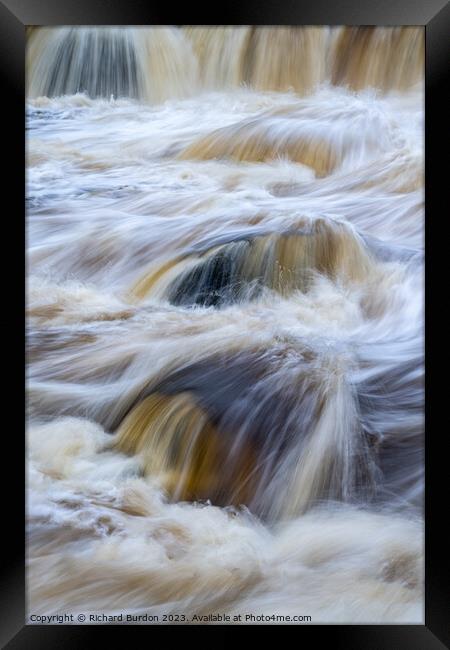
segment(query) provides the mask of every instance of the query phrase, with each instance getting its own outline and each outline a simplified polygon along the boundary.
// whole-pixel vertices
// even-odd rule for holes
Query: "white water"
[[[308,615],[314,623],[423,622],[423,455],[423,87],[410,71],[412,43],[400,43],[407,88],[386,70],[382,54],[374,73],[367,60],[357,74],[342,63],[349,55],[343,44],[341,67],[328,74],[330,49],[346,35],[326,29],[300,35],[236,31],[158,29],[138,33],[107,30],[111,42],[129,40],[130,67],[141,60],[141,99],[109,97],[110,72],[100,76],[92,58],[88,76],[92,88],[106,88],[103,99],[80,94],[44,98],[53,43],[64,44],[64,30],[38,31],[29,48],[29,95],[27,119],[28,369],[28,557],[29,613],[186,614]],[[263,65],[264,42],[280,53],[289,41],[309,58],[311,69],[295,90],[275,89],[287,76]],[[233,265],[238,291],[227,285],[217,259]],[[353,73],[357,90],[331,84],[330,79],[348,81]],[[63,63],[56,88],[71,87]],[[292,82],[298,59],[293,55],[288,76]],[[75,74],[86,59],[79,49],[79,66],[67,66]],[[378,79],[386,79],[383,89],[370,86]],[[132,87],[114,78],[115,89]],[[224,68],[224,55],[236,52]]]

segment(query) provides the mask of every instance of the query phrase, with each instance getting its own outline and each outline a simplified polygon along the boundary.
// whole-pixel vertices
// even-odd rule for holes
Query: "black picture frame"
[[[344,649],[388,650],[399,649],[438,650],[450,646],[449,611],[444,567],[448,565],[448,550],[442,522],[445,522],[446,456],[444,450],[446,430],[437,424],[435,410],[446,402],[438,393],[442,380],[435,380],[434,361],[443,354],[445,333],[441,338],[435,325],[443,320],[441,313],[432,319],[432,305],[440,302],[439,278],[446,277],[443,263],[449,254],[437,252],[440,227],[446,217],[448,170],[443,140],[448,121],[445,98],[445,73],[450,61],[450,5],[444,0],[342,0],[338,3],[321,0],[307,1],[301,0],[242,0],[218,7],[204,6],[200,12],[190,3],[176,11],[165,4],[138,0],[0,0],[0,70],[4,117],[2,124],[11,144],[3,152],[5,161],[3,190],[11,205],[3,215],[4,253],[7,249],[14,254],[2,257],[6,307],[2,320],[4,346],[14,355],[8,365],[5,413],[12,416],[4,427],[4,445],[3,466],[11,465],[11,473],[2,491],[3,546],[2,557],[4,561],[0,594],[0,644],[8,648],[83,648],[102,640],[105,626],[25,626],[25,614],[24,467],[25,436],[19,413],[25,412],[24,349],[25,270],[24,163],[25,137],[24,118],[25,62],[25,27],[31,25],[132,25],[175,24],[364,25],[424,25],[426,37],[426,97],[425,101],[426,187],[426,385],[426,562],[425,625],[298,625],[300,642],[329,643]],[[232,627],[208,626],[218,641],[225,642]],[[115,626],[114,635],[129,642],[129,626]],[[17,398],[13,409],[8,396]]]

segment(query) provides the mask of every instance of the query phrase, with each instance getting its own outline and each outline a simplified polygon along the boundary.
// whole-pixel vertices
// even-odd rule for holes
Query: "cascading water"
[[[259,622],[286,622],[283,616],[310,616],[313,622],[422,622],[423,525],[423,28],[231,27],[184,27],[75,27],[31,29],[27,51],[28,407],[28,564],[29,614],[44,616],[68,612],[112,616],[122,612],[144,622],[201,622],[201,616],[260,616]]]

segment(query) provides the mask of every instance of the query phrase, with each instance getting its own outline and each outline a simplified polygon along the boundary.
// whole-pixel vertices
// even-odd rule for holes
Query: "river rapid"
[[[112,616],[134,617],[133,623],[299,622],[326,623],[423,623],[423,251],[424,247],[423,134],[423,30],[419,28],[85,28],[31,29],[27,53],[27,578],[30,615],[61,615]]]

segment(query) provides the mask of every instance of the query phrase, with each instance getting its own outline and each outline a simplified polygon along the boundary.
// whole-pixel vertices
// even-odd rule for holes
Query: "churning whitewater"
[[[69,27],[30,29],[27,52],[27,453],[27,546],[29,615],[54,617],[81,612],[90,620],[148,622],[214,623],[242,615],[242,622],[310,621],[314,623],[423,623],[423,28]]]

